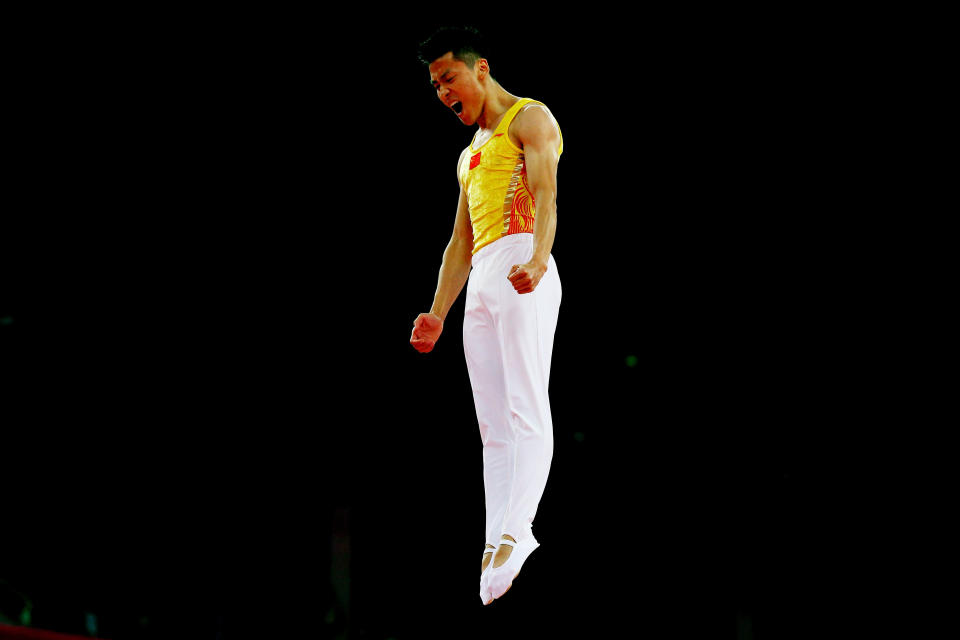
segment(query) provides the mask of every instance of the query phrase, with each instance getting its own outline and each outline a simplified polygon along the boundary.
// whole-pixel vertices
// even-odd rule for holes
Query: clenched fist
[[[534,262],[530,262],[522,265],[513,265],[507,277],[518,294],[530,293],[534,291],[545,273],[547,269],[546,265]]]
[[[443,321],[438,315],[431,313],[421,313],[415,320],[410,342],[413,347],[418,351],[422,353],[427,353],[432,350],[443,329]]]

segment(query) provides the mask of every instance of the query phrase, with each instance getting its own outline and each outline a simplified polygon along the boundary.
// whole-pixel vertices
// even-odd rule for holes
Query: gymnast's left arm
[[[521,265],[513,265],[508,276],[518,294],[529,293],[535,290],[546,271],[556,232],[556,210],[557,172],[560,144],[560,135],[556,122],[545,106],[533,105],[518,116],[512,127],[524,150],[528,186],[533,197],[536,212],[534,224],[534,250],[530,261]]]

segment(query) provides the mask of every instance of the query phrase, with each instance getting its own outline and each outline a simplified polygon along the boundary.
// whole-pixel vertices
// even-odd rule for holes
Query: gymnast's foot
[[[490,596],[494,599],[502,597],[511,587],[514,580],[518,575],[525,560],[539,545],[531,534],[519,543],[511,535],[503,535],[498,549],[486,578],[486,586]]]

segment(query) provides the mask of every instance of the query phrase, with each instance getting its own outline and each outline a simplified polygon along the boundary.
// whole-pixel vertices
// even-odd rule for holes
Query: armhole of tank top
[[[538,105],[544,107],[550,115],[556,127],[561,138],[560,152],[562,152],[562,135],[560,132],[559,126],[549,109],[545,104],[539,101],[530,99],[531,100],[522,106],[513,117],[507,128],[507,133],[506,138],[509,145],[514,149],[520,153],[524,153],[524,150],[516,145],[510,138],[509,131],[509,126],[511,126],[518,116],[530,107],[534,105]]]
[[[541,106],[545,109],[553,123],[560,137],[560,141],[558,149],[558,157],[563,153],[563,141],[562,132],[556,119],[548,107],[544,103],[537,101],[533,101],[522,108],[521,113],[527,109],[530,105],[537,105]]]
[[[464,182],[462,169],[464,158],[468,156],[472,151],[472,141],[471,144],[461,152],[461,155],[458,160],[457,171],[457,177],[460,188],[465,190],[466,186]]]

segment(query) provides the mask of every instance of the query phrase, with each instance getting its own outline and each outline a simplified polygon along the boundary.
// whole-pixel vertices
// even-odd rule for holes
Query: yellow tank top
[[[475,149],[472,141],[458,171],[460,182],[467,193],[474,240],[473,253],[501,237],[517,233],[533,233],[536,212],[534,199],[528,188],[524,152],[509,139],[508,128],[516,116],[528,103],[544,104],[528,98],[522,98],[507,110],[490,139]],[[558,155],[563,153],[562,134]]]

